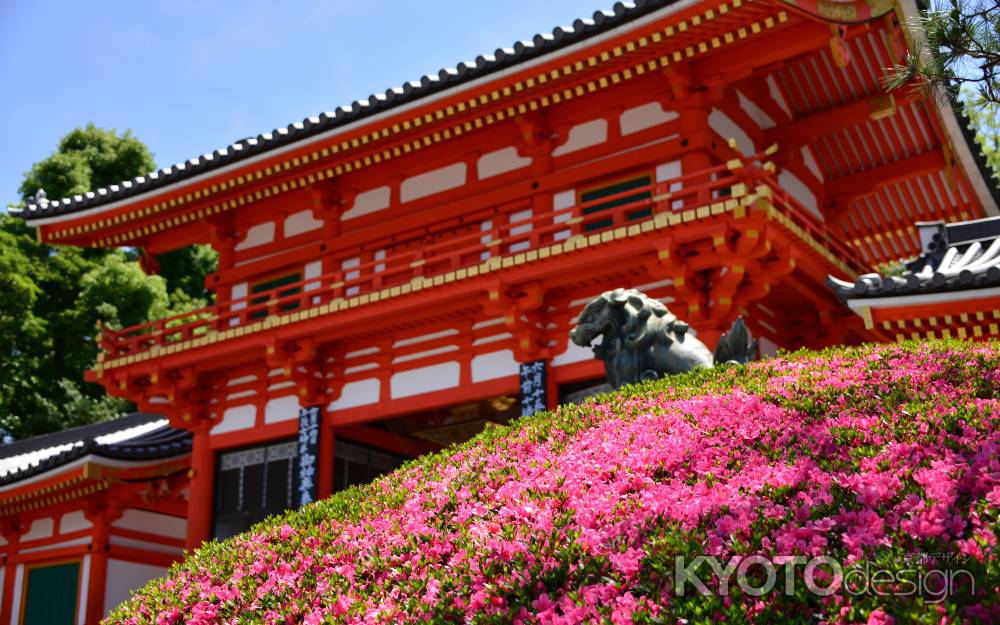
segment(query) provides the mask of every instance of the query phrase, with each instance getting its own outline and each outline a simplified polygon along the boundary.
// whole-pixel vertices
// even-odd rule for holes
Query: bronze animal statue
[[[636,290],[620,288],[601,294],[586,305],[570,335],[572,342],[583,347],[589,346],[598,336],[602,336],[602,342],[593,348],[595,357],[604,361],[608,381],[615,389],[627,384],[661,377],[665,374],[683,373],[699,367],[709,368],[718,363],[746,363],[756,356],[756,341],[751,342],[742,319],[738,318],[730,331],[722,336],[714,354],[699,340],[688,332],[690,326],[676,317],[661,303]]]

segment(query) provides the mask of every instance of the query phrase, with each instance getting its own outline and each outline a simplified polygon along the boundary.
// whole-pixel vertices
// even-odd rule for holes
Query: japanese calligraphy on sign
[[[302,506],[315,501],[317,493],[316,486],[316,475],[320,418],[320,406],[301,407],[299,411],[298,456],[297,489],[298,495],[298,505]]]
[[[520,377],[521,413],[523,417],[547,409],[547,401],[546,360],[536,360],[531,362],[520,364],[519,371]]]

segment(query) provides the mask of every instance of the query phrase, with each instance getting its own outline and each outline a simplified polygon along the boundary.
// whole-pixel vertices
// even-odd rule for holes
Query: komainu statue
[[[570,335],[572,342],[583,347],[590,346],[593,340],[602,335],[602,342],[593,348],[595,357],[604,361],[608,382],[615,388],[644,380],[657,379],[666,374],[683,373],[699,367],[711,367],[717,363],[747,363],[756,356],[756,341],[751,341],[742,319],[738,318],[729,333],[723,334],[713,355],[701,341],[688,333],[689,325],[676,317],[661,303],[636,290],[620,288],[601,294],[586,305]]]

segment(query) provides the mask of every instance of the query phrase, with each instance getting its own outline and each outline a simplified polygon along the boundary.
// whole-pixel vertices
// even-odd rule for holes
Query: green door
[[[74,625],[76,618],[77,598],[80,567],[79,561],[61,564],[36,566],[28,568],[21,625]]]

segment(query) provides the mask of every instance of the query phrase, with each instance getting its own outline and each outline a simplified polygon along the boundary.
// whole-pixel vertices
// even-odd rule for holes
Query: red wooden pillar
[[[327,414],[320,429],[319,450],[319,461],[317,467],[317,500],[328,498],[333,493],[335,448],[335,433],[332,423],[331,415]]]
[[[189,551],[195,549],[212,537],[211,521],[212,523],[215,469],[214,454],[210,446],[209,433],[210,423],[206,419],[193,428],[193,436],[188,507],[187,530],[185,546]]]
[[[706,107],[696,107],[684,108],[678,111],[679,130],[682,141],[689,141],[704,136],[709,129],[708,117],[709,113]],[[681,157],[681,170],[683,176],[707,169],[711,166],[711,159],[706,151],[700,149],[685,151]],[[699,186],[709,182],[707,177],[697,177],[684,180],[686,186]],[[700,191],[697,196],[696,202],[700,204],[709,200],[708,191]]]
[[[22,529],[19,518],[5,518],[2,527],[2,535],[7,541],[5,548],[5,562],[4,571],[3,594],[0,600],[0,624],[7,624],[11,622],[11,614],[14,602],[14,590],[17,564],[10,562],[11,557],[18,552],[20,537]]]
[[[107,578],[108,560],[108,552],[111,520],[108,509],[99,502],[95,502],[93,507],[88,506],[87,515],[92,524],[92,531],[88,589],[87,596],[81,599],[86,600],[85,619],[85,625],[98,625],[103,616]]]

